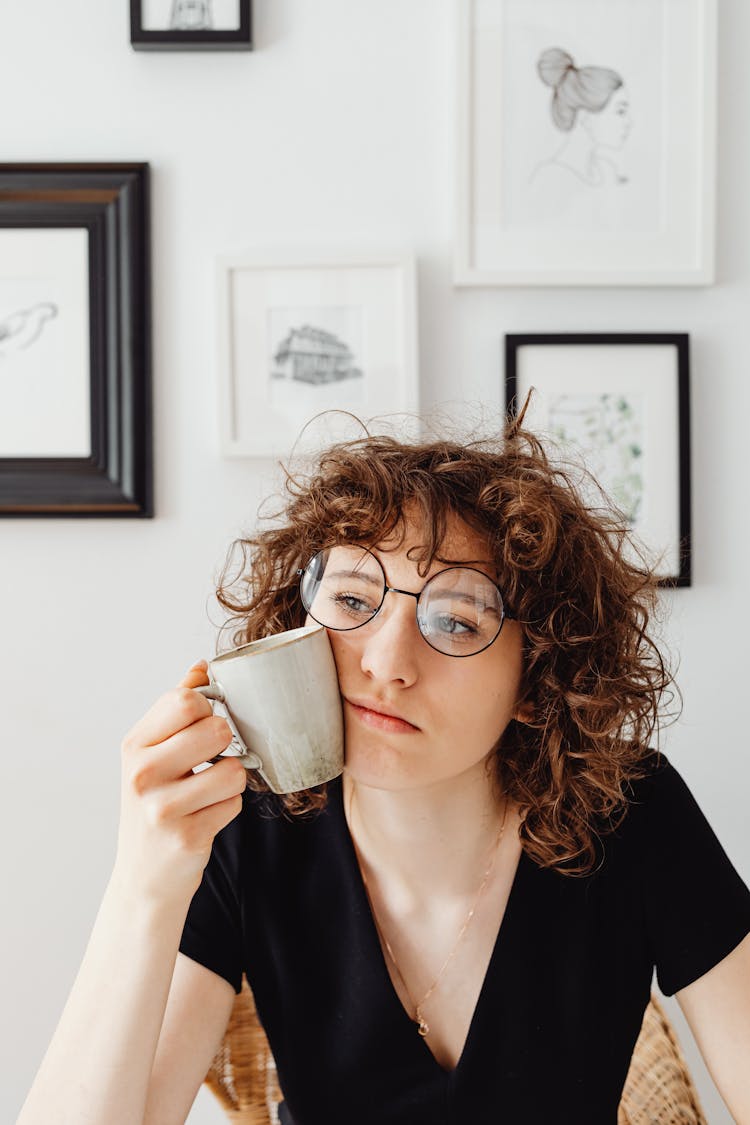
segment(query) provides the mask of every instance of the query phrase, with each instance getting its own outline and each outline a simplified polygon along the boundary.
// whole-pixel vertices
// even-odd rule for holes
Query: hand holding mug
[[[213,714],[210,703],[195,689],[208,683],[204,661],[192,667],[177,687],[159,698],[123,739],[121,750],[121,804],[117,851],[114,873],[118,881],[130,892],[161,901],[166,897],[181,901],[191,898],[198,886],[210,855],[214,836],[240,813],[247,771],[236,757],[219,758],[215,765],[193,774],[193,768],[221,754],[232,742],[232,733],[226,720]]]

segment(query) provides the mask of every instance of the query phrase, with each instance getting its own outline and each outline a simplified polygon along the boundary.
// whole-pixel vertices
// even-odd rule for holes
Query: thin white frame
[[[383,254],[321,254],[301,256],[284,251],[256,253],[248,252],[220,256],[217,261],[217,291],[220,453],[226,457],[277,458],[288,454],[290,449],[281,449],[262,432],[254,433],[252,437],[242,436],[236,409],[232,308],[232,274],[236,271],[318,270],[396,269],[400,273],[403,298],[401,306],[402,320],[402,343],[399,382],[393,388],[395,401],[392,409],[373,412],[378,416],[417,412],[419,402],[417,312],[417,272],[415,256],[403,253]],[[290,432],[290,444],[299,434]],[[372,415],[363,411],[362,417],[365,421]]]
[[[472,173],[475,117],[471,94],[472,70],[472,31],[476,0],[455,0],[457,54],[456,176],[456,233],[453,281],[455,286],[502,286],[507,285],[586,286],[615,285],[620,286],[709,285],[715,282],[717,46],[717,0],[697,0],[702,24],[697,34],[704,47],[703,64],[703,111],[696,142],[703,174],[699,197],[700,203],[695,219],[695,265],[691,268],[649,267],[647,263],[638,269],[612,267],[610,252],[603,256],[602,267],[597,269],[524,267],[516,265],[481,268],[475,265],[472,254],[473,230],[471,215],[474,187]],[[493,0],[500,7],[508,0]]]

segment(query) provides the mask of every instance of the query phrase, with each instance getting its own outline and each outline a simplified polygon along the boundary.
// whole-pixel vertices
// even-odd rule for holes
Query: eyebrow
[[[471,604],[476,604],[476,599],[469,594],[461,592],[457,592],[448,588],[443,590],[437,589],[437,596],[444,595],[452,599]],[[499,620],[500,615],[496,608],[485,603],[482,607],[483,612],[491,613]]]
[[[355,578],[369,583],[380,588],[382,584],[380,579],[368,574],[363,571],[350,569],[346,569],[333,572],[325,571],[325,578]]]

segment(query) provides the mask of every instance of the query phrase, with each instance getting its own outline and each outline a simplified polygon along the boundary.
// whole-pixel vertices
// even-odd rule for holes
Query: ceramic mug
[[[299,628],[252,642],[215,657],[207,663],[211,684],[194,689],[207,698],[223,704],[234,739],[222,756],[239,756],[247,769],[256,769],[275,793],[298,792],[340,776],[344,765],[343,713],[336,668],[327,632],[318,624]]]

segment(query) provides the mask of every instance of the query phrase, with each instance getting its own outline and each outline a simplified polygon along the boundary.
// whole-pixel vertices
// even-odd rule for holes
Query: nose
[[[361,634],[362,646],[360,660],[362,670],[374,679],[386,683],[397,681],[403,686],[409,686],[417,680],[419,652],[425,647],[417,625],[414,599],[409,596],[403,596],[398,592],[388,592],[375,619],[356,631]]]

